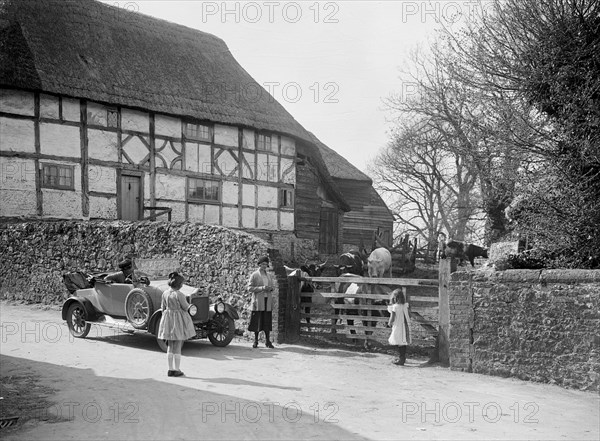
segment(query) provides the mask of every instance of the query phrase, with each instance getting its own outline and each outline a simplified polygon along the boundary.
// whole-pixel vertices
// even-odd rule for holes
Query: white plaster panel
[[[256,228],[256,216],[255,212],[256,212],[254,208],[243,208],[242,211],[242,227],[245,228]]]
[[[89,158],[110,161],[118,161],[118,142],[117,133],[113,132],[90,128],[87,130],[88,142],[88,154]]]
[[[214,142],[221,145],[237,147],[238,145],[238,128],[233,126],[227,126],[215,124],[214,129]]]
[[[255,165],[255,153],[250,153],[242,152],[242,156],[246,162],[242,166],[243,178],[250,179],[255,179],[255,172],[256,174]]]
[[[121,109],[121,126],[123,130],[129,130],[147,133],[149,133],[149,117],[148,113],[129,109]]]
[[[80,122],[81,118],[81,113],[80,100],[72,98],[62,97],[62,109],[63,119],[67,121]]]
[[[191,222],[199,222],[207,224],[219,225],[219,205],[208,205],[188,204],[188,220]]]
[[[15,158],[0,157],[0,188],[3,192],[10,189],[14,190],[33,191],[35,192],[36,186],[35,180],[36,176],[36,170],[34,160]]]
[[[189,203],[188,206],[188,220],[191,222],[199,222],[204,223],[204,205],[193,204]]]
[[[288,155],[295,156],[296,154],[295,142],[292,138],[288,138],[283,136],[281,138],[281,154],[284,155]]]
[[[81,152],[80,147],[81,143],[80,136],[80,132],[78,127],[69,126],[51,123],[40,123],[40,151],[44,154],[71,157],[81,157]]]
[[[195,172],[199,172],[198,153],[199,153],[198,148],[198,144],[194,143],[186,142],[184,149],[185,167],[186,170]]]
[[[180,139],[182,136],[182,124],[180,119],[166,116],[162,115],[155,115],[155,134],[158,135],[171,137]]]
[[[247,129],[243,129],[243,148],[250,149],[255,149],[255,132]]]
[[[128,140],[126,144],[122,146],[123,152],[126,153],[133,162],[133,164],[141,164],[146,156],[149,154],[149,150],[147,146],[141,140],[138,136],[134,136]],[[122,162],[127,163],[129,162],[123,155]]]
[[[89,191],[116,194],[117,190],[116,186],[117,178],[115,168],[98,166],[99,165],[89,165],[88,170],[88,179]]]
[[[269,210],[258,210],[258,229],[274,230],[278,230],[277,219],[277,211]]]
[[[281,212],[280,213],[280,229],[282,230],[286,230],[293,231],[294,229],[294,212],[283,211]]]
[[[0,89],[0,112],[12,113],[22,115],[34,116],[35,112],[34,110],[35,106],[34,93],[9,89]]]
[[[256,180],[260,180],[267,181],[268,179],[268,154],[259,153],[257,156],[257,161]]]
[[[208,224],[219,225],[220,223],[220,219],[219,215],[220,207],[217,205],[205,205],[205,210],[204,223]]]
[[[89,218],[106,219],[117,219],[117,201],[116,197],[109,197],[89,196]]]
[[[43,204],[42,207],[44,217],[53,217],[67,219],[78,219],[82,218],[81,193],[80,191],[68,191],[48,189],[42,189]]]
[[[255,193],[255,188],[257,188],[253,185],[247,184],[242,184],[242,204],[245,205],[256,206]]]
[[[228,207],[223,207],[223,226],[228,227],[239,228],[238,212],[238,208]]]
[[[211,174],[211,148],[209,144],[206,144],[186,142],[185,149],[185,154],[186,170],[191,171]]]
[[[0,151],[4,151],[35,152],[35,142],[34,121],[22,120],[4,117],[0,117]]]
[[[52,95],[40,94],[40,117],[45,118],[59,119],[59,104],[60,98]]]
[[[156,206],[167,207],[172,208],[171,215],[171,221],[176,222],[181,222],[186,220],[185,207],[185,202],[181,202],[165,201],[156,199]],[[166,214],[157,217],[157,221],[165,221],[168,219]],[[143,214],[146,216],[150,215],[153,212],[147,211]],[[149,200],[145,205],[150,205]]]
[[[37,198],[35,190],[13,189],[8,190],[4,188],[0,192],[0,216],[6,217],[11,216],[35,216],[37,213]]]
[[[87,123],[91,125],[107,126],[107,107],[103,105],[96,103],[92,102],[88,102],[87,107]]]
[[[182,144],[174,141],[172,146],[172,142],[158,139],[156,141],[156,149],[161,148],[161,150],[156,152],[156,167],[165,167],[171,169],[172,161],[181,156],[174,148],[181,152]],[[182,169],[176,165],[174,168],[177,169]]]
[[[294,159],[280,157],[280,174],[281,172],[280,182],[291,184],[295,184],[296,182],[295,163]]]
[[[159,173],[157,173],[155,177],[155,195],[157,199],[168,199],[185,201],[186,183],[186,178],[182,176],[175,176]]]
[[[220,169],[223,176],[234,177],[238,177],[238,163],[237,161],[228,150],[224,150],[216,159],[216,163]]]
[[[224,181],[222,184],[222,202],[225,204],[232,204],[237,205],[239,196],[239,184],[236,182]]]
[[[278,208],[278,189],[273,187],[258,186],[258,207]]]

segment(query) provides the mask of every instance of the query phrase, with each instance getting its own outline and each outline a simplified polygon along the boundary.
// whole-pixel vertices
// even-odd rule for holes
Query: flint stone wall
[[[452,274],[449,286],[450,329],[449,336],[451,369],[480,373],[515,377],[526,380],[556,384],[574,389],[600,391],[600,270],[508,270],[499,272],[491,271],[456,272]]]
[[[257,267],[258,257],[269,254],[271,261],[271,268],[280,283],[286,282],[285,271],[278,251],[271,248],[267,242],[248,233],[228,229],[223,227],[185,222],[70,221],[50,222],[0,223],[0,297],[4,299],[21,300],[33,303],[55,304],[60,305],[69,295],[62,281],[62,274],[78,270],[87,273],[113,272],[118,270],[117,263],[127,256],[138,258],[173,258],[179,260],[181,272],[186,276],[186,284],[203,288],[212,296],[220,296],[238,310],[241,319],[236,322],[236,328],[246,331],[250,315],[250,294],[245,290],[249,276]],[[280,303],[275,291],[273,316],[275,339],[281,340],[278,330],[283,330],[283,325],[279,323],[279,311],[286,306]],[[286,291],[279,289],[284,299]]]

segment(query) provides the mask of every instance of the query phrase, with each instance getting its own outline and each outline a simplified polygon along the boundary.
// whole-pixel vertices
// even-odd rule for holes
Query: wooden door
[[[141,179],[139,176],[121,175],[121,219],[126,220],[140,220],[142,194]]]
[[[322,206],[320,216],[320,229],[319,252],[325,254],[336,254],[338,251],[337,243],[338,237],[338,221],[339,219],[337,210]]]

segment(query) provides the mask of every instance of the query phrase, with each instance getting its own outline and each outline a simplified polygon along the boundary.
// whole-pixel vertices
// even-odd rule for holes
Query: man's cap
[[[124,260],[118,264],[118,267],[122,270],[126,270],[131,268],[132,266],[132,262],[130,259],[126,259]]]

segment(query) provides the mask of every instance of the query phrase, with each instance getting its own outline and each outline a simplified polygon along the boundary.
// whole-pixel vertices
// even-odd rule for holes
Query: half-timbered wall
[[[296,144],[294,139],[272,133],[259,133],[251,129],[159,114],[59,96],[0,88],[0,216],[85,219],[108,219],[123,218],[125,211],[123,195],[132,188],[130,182],[140,186],[140,218],[153,213],[146,208],[158,206],[172,208],[172,220],[188,220],[239,228],[272,231],[291,231],[295,230],[294,205],[296,186]],[[189,191],[190,179],[204,179],[218,187],[218,197],[214,200],[191,200]],[[68,188],[47,188],[43,173],[67,173]],[[201,124],[209,128],[205,139],[186,136],[186,123]],[[270,137],[270,147],[258,143],[259,135]]]

